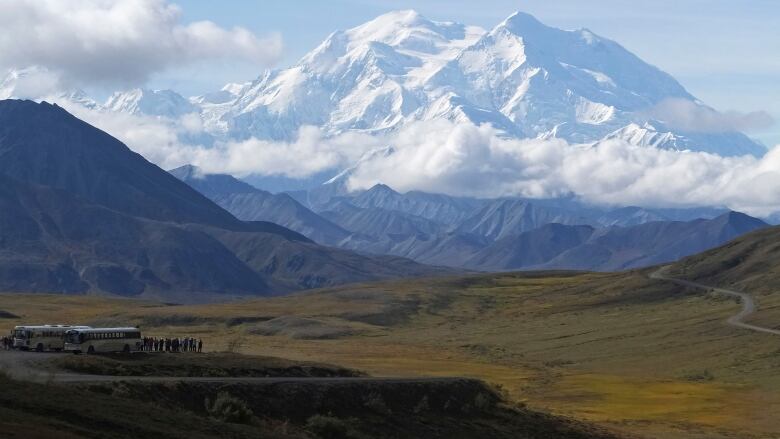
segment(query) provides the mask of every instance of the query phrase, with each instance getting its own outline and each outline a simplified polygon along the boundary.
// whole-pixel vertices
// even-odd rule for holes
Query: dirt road
[[[736,327],[769,334],[780,335],[780,330],[755,325],[743,322],[745,319],[757,311],[757,306],[753,297],[747,293],[714,287],[682,279],[671,278],[666,275],[666,266],[650,274],[650,278],[660,280],[669,281],[681,285],[704,290],[710,292],[735,297],[739,299],[743,309],[738,313],[730,317],[726,321],[728,324]]]

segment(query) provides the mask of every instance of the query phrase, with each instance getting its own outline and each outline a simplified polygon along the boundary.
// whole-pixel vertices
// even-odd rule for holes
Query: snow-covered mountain
[[[414,121],[440,119],[489,123],[511,137],[559,137],[574,143],[591,143],[605,139],[618,138],[640,146],[708,151],[724,155],[763,154],[765,148],[740,133],[709,134],[679,132],[666,128],[663,121],[649,119],[647,111],[666,99],[684,99],[701,106],[674,78],[630,53],[622,46],[587,30],[565,31],[546,26],[528,14],[516,13],[489,31],[456,23],[431,21],[414,11],[390,12],[360,26],[331,34],[324,42],[289,69],[267,72],[251,83],[223,89],[220,102],[204,104],[205,125],[215,135],[239,139],[253,137],[283,140],[294,138],[300,125],[317,125],[331,135],[350,130],[376,133],[394,129]]]
[[[726,156],[750,154],[762,156],[766,149],[740,132],[684,132],[674,128],[653,108],[670,99],[705,107],[670,75],[640,59],[617,43],[585,29],[569,31],[548,27],[529,15],[517,12],[490,30],[458,23],[432,21],[411,10],[387,13],[352,29],[335,32],[290,68],[265,72],[252,82],[227,84],[221,90],[188,99],[170,90],[137,89],[114,94],[100,109],[174,119],[189,114],[199,114],[207,136],[199,139],[242,140],[252,138],[288,141],[296,138],[302,125],[319,126],[327,136],[352,131],[374,134],[395,130],[413,122],[441,119],[491,124],[506,136],[522,138],[561,138],[576,144],[591,144],[615,138],[638,146],[680,150],[706,151]],[[0,80],[0,97],[13,97],[19,74]],[[59,95],[73,97],[76,102],[95,107],[95,102],[77,93],[66,92]]]
[[[66,89],[61,87],[58,77],[44,68],[38,67],[29,67],[20,69],[9,69],[0,80],[0,100],[9,99],[42,99],[66,101],[91,109],[99,108],[99,104],[91,98],[82,90],[75,88]]]
[[[123,112],[133,114],[143,114],[153,116],[157,116],[175,118],[191,113],[199,113],[201,109],[179,94],[171,90],[152,90],[140,88],[122,92],[117,92],[112,95],[103,106],[112,111]]]

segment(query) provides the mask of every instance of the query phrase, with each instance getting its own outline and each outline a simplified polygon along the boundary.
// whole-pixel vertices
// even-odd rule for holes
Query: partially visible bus
[[[13,331],[13,347],[17,349],[26,350],[34,350],[39,352],[48,351],[61,351],[64,347],[64,338],[66,330],[75,329],[83,329],[90,328],[86,326],[59,325],[29,325],[25,326],[16,326]]]
[[[91,354],[95,353],[118,352],[129,352],[141,350],[142,345],[141,332],[139,328],[133,327],[120,327],[116,328],[77,328],[68,330],[65,335],[65,341],[64,350],[69,352],[80,353],[85,352]]]

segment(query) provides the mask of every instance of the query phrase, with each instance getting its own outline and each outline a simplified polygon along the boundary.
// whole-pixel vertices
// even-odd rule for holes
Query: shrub
[[[4,381],[10,380],[12,379],[11,375],[9,371],[4,368],[6,367],[0,367],[0,380],[6,380]]]
[[[364,406],[380,414],[386,415],[392,412],[386,404],[382,395],[377,392],[373,392],[366,396],[364,400]]]
[[[349,436],[349,427],[344,421],[335,417],[322,415],[314,415],[307,420],[306,425],[307,430],[316,436],[322,439],[341,439]]]
[[[212,417],[223,422],[248,424],[253,417],[253,413],[246,402],[233,396],[226,392],[220,392],[217,396],[213,403],[207,398],[205,403],[208,414]]]
[[[484,392],[480,392],[475,398],[474,405],[478,410],[483,411],[487,411],[495,407],[495,403],[494,399]]]
[[[425,395],[418,403],[413,410],[416,414],[426,413],[426,412],[430,411],[430,405],[429,400],[427,395]]]

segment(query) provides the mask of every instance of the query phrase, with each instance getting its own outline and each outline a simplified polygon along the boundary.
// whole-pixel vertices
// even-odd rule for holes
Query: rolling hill
[[[747,290],[752,292],[767,293],[775,293],[780,282],[780,227],[771,227],[749,233],[718,247],[683,259],[671,265],[668,272],[670,276],[687,279],[710,285],[715,285]]]
[[[54,104],[7,100],[0,102],[0,175],[3,186],[0,199],[0,284],[5,290],[22,292],[101,293],[150,297],[181,301],[212,300],[227,296],[278,294],[310,287],[432,273],[440,271],[396,257],[370,257],[318,245],[300,234],[271,222],[239,220],[186,184],[146,160],[109,135],[81,121]]]

